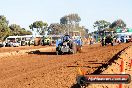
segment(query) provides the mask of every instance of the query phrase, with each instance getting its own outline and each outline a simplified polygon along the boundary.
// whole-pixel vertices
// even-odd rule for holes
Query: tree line
[[[26,30],[25,28],[21,28],[20,25],[14,24],[9,25],[9,21],[7,20],[5,16],[1,15],[0,16],[0,41],[6,40],[5,39],[6,37],[11,36],[15,36],[19,35],[17,36],[26,35],[32,34],[32,32]]]
[[[95,29],[96,27],[98,32],[103,31],[111,31],[116,32],[116,29],[119,29],[126,28],[126,23],[121,19],[117,19],[119,20],[116,20],[112,23],[109,22],[104,20],[99,20],[93,23],[95,24],[93,26]]]
[[[70,14],[64,16],[60,18],[60,23],[52,23],[48,26],[49,25],[45,22],[41,21],[37,21],[33,22],[30,26],[29,24],[29,28],[33,30],[38,30],[36,31],[40,34],[44,34],[44,31],[47,31],[51,34],[56,34],[56,35],[60,34],[64,34],[71,31],[77,31],[81,32],[82,36],[89,35],[91,34],[88,34],[89,30],[90,29],[85,28],[85,26],[80,26],[80,24],[79,24],[81,20],[80,16],[78,14],[74,13]],[[94,22],[93,27],[93,28],[97,30],[93,32],[99,32],[97,33],[104,31],[112,31],[116,32],[116,29],[120,28],[124,28],[126,27],[126,23],[121,19],[118,19],[111,23],[107,21],[103,20],[99,20]]]
[[[79,31],[83,34],[81,35],[85,35],[88,31],[89,30],[84,27],[85,26],[80,26],[79,23],[81,20],[80,16],[77,14],[73,13],[73,14],[66,15],[60,18],[60,23],[51,23],[48,27],[48,23],[46,22],[40,21],[36,21],[29,25],[29,28],[33,31],[37,31],[39,35],[40,34],[44,34],[46,30],[47,32],[48,30],[48,33],[52,35],[55,34],[55,35],[64,34],[71,31]]]
[[[47,32],[52,35],[54,34],[56,35],[63,34],[73,31],[77,31],[81,32],[82,36],[88,35],[89,29],[85,28],[85,26],[81,26],[80,23],[81,19],[79,15],[75,13],[71,13],[73,14],[69,14],[64,16],[60,18],[60,22],[58,23],[52,23],[48,25],[48,23],[46,22],[41,21],[43,20],[33,22],[33,23],[29,25],[29,29],[30,27],[31,31],[28,31],[24,28],[20,27],[20,25],[14,24],[9,25],[9,21],[7,20],[5,16],[1,15],[0,16],[0,40],[4,40],[7,37],[11,35],[17,36],[18,34],[18,36],[23,35],[28,35],[32,34],[32,31],[35,31],[39,34],[42,35],[46,34],[45,33],[45,31],[49,31]],[[117,19],[119,20],[116,20],[112,23],[109,22],[104,20],[99,20],[94,22],[93,27],[97,29],[95,32],[106,31],[116,31],[117,28],[125,28],[126,26],[125,22],[121,19]]]

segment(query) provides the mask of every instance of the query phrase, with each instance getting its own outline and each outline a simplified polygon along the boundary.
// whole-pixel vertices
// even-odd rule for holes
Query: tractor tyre
[[[56,49],[56,53],[57,55],[61,55],[62,53],[59,48],[58,46]]]
[[[77,52],[77,47],[76,43],[72,43],[72,54],[78,53]]]
[[[77,50],[80,54],[82,50],[82,48],[83,47],[79,46],[78,45]]]
[[[113,46],[113,42],[112,41],[111,46]]]

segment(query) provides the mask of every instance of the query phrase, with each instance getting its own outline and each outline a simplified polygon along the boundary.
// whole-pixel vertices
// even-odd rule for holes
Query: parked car
[[[12,43],[13,48],[14,47],[16,47],[20,46],[20,43],[19,42],[16,42]]]
[[[4,47],[6,43],[4,42],[0,42],[0,47]]]
[[[0,47],[3,47],[4,46],[1,42],[0,45]]]
[[[9,42],[7,43],[6,43],[5,47],[16,47],[20,46],[20,43],[18,42]]]
[[[45,46],[43,45],[50,45],[48,46],[52,45],[52,38],[50,37],[44,37],[42,38],[41,39],[41,45]]]
[[[5,47],[12,47],[12,43],[10,42],[9,42],[5,44]]]

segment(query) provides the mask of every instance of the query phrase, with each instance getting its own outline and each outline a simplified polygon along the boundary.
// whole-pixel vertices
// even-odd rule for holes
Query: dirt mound
[[[1,52],[0,54],[0,58],[12,57],[16,56],[14,57],[19,56],[26,54],[27,54],[41,50],[46,50],[54,48],[52,47],[42,47],[44,48],[38,47],[33,47],[35,48],[29,47],[22,47],[24,48],[20,47],[14,48],[14,50],[12,50],[13,47],[9,47],[12,49],[8,52],[6,50],[7,50],[9,49],[5,49],[5,51],[6,52]]]
[[[37,49],[46,47],[48,46],[21,46],[17,47],[1,47],[0,49],[0,53],[9,52],[17,51],[24,50]]]

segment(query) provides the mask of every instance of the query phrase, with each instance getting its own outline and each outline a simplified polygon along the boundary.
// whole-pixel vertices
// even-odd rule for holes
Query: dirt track
[[[54,50],[41,51],[37,53],[25,55],[23,55],[15,57],[9,57],[1,59],[0,60],[0,88],[75,88],[74,85],[76,79],[75,79],[78,72],[77,69],[79,64],[80,66],[84,65],[86,66],[82,69],[86,70],[89,74],[94,72],[97,68],[108,61],[117,53],[124,48],[130,45],[130,43],[128,44],[122,44],[115,46],[111,47],[113,46],[101,47],[100,45],[84,46],[82,51],[83,52],[72,55],[58,55],[60,56],[55,55],[55,54]]]
[[[100,74],[118,74],[122,72],[120,72],[121,68],[120,66],[121,64],[122,59],[124,62],[124,70],[125,74],[128,74],[132,77],[132,67],[130,67],[132,64],[131,62],[132,58],[132,45],[127,48],[122,52],[121,52],[120,56],[118,53],[117,60],[113,61],[115,62],[113,63],[110,65],[109,65],[107,69]],[[119,88],[119,84],[91,84],[89,85],[87,85],[89,86],[85,88]],[[132,80],[132,78],[130,82],[129,84],[123,84],[123,87],[121,88],[132,88],[132,81],[131,83]]]
[[[24,50],[35,49],[47,47],[48,46],[21,46],[19,47],[1,47],[0,49],[0,53],[6,52],[10,52],[15,51]]]

